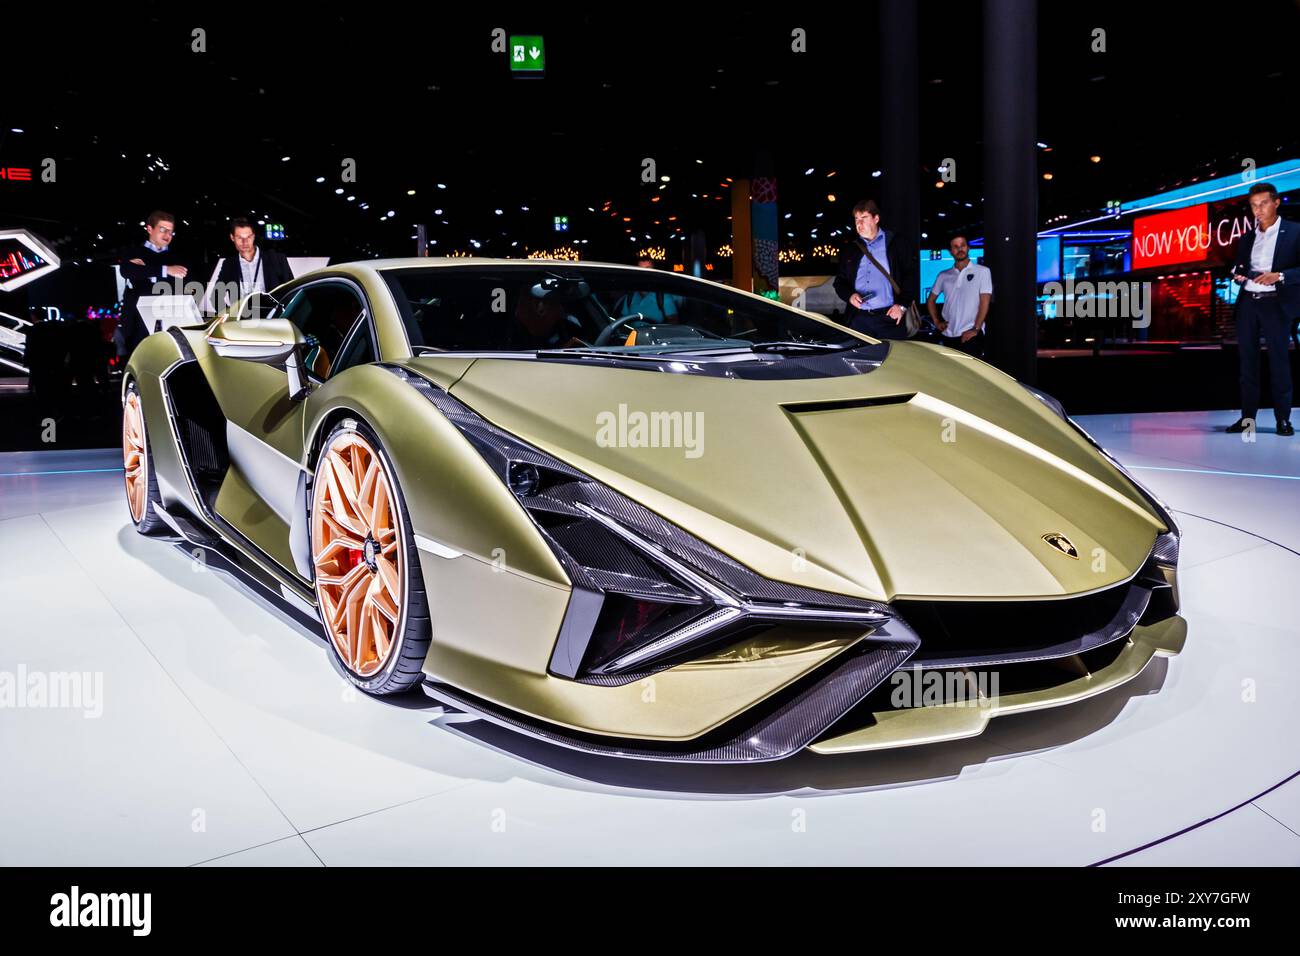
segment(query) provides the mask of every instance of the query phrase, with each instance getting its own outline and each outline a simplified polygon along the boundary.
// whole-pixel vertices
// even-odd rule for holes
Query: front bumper
[[[1176,556],[1156,550],[1139,574],[1107,593],[1056,600],[1059,607],[1044,616],[1040,602],[991,603],[984,617],[947,616],[948,623],[993,622],[992,630],[981,630],[960,653],[934,639],[934,623],[922,620],[915,606],[862,634],[827,642],[818,663],[701,732],[641,736],[640,730],[656,726],[645,706],[617,709],[621,698],[641,695],[643,680],[628,686],[601,686],[547,677],[548,681],[589,697],[586,716],[556,708],[555,687],[528,714],[473,694],[451,668],[430,670],[423,689],[431,698],[509,729],[552,744],[597,755],[671,762],[738,764],[780,760],[806,748],[824,755],[912,746],[979,735],[994,717],[1066,705],[1106,692],[1139,676],[1154,658],[1179,654],[1186,638],[1186,624],[1178,614]],[[731,650],[684,662],[643,679],[660,683],[663,696],[652,710],[656,718],[706,704],[684,688],[737,689],[758,673],[761,641],[751,638]],[[951,693],[930,694],[931,685],[952,687],[955,679],[972,691],[954,699]],[[1092,620],[1093,624],[1061,639],[1062,620]],[[615,713],[620,714],[621,731],[608,725]]]
[[[1177,615],[1134,629],[1126,639],[1073,657],[1037,663],[1031,672],[1021,664],[996,670],[976,668],[948,669],[928,668],[923,665],[901,668],[890,681],[808,748],[819,754],[836,754],[897,748],[959,739],[980,735],[994,717],[1062,706],[1100,695],[1138,677],[1154,658],[1174,656],[1182,651],[1187,632],[1185,619]],[[991,684],[998,692],[989,695],[990,675],[998,676]],[[955,696],[950,692],[954,683],[963,690]],[[1009,677],[1012,687],[1004,687]]]

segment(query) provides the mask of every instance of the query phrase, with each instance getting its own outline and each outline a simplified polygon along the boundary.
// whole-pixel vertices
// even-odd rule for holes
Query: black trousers
[[[900,319],[897,323],[887,315],[887,309],[869,310],[858,310],[848,306],[848,323],[853,330],[880,339],[904,339],[908,337],[905,321]]]
[[[984,358],[984,334],[981,332],[972,337],[969,341],[963,343],[960,336],[951,336],[943,335],[939,338],[944,345],[978,358]]]
[[[1260,336],[1264,338],[1268,351],[1272,401],[1277,422],[1291,419],[1292,389],[1289,352],[1291,321],[1285,314],[1278,295],[1257,299],[1244,290],[1238,296],[1236,322],[1239,350],[1242,418],[1257,418],[1260,395],[1259,369],[1260,365]]]

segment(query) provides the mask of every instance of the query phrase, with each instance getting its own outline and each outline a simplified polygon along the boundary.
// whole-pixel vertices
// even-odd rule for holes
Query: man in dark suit
[[[1241,238],[1232,272],[1234,281],[1240,285],[1236,308],[1236,325],[1239,350],[1242,417],[1225,430],[1236,434],[1253,427],[1259,404],[1259,339],[1263,335],[1269,355],[1271,389],[1278,436],[1295,435],[1290,419],[1292,396],[1289,350],[1290,331],[1296,315],[1300,313],[1300,225],[1283,220],[1278,215],[1280,203],[1276,189],[1270,183],[1260,183],[1251,188],[1248,199],[1257,224],[1255,229]]]
[[[129,356],[136,346],[153,330],[146,328],[137,308],[140,297],[154,295],[154,286],[162,280],[169,284],[168,294],[182,294],[188,270],[171,247],[175,232],[175,217],[167,212],[156,210],[147,217],[145,228],[148,237],[141,246],[133,247],[119,264],[120,272],[128,284],[123,296],[121,324],[124,354]]]
[[[841,254],[838,271],[833,284],[836,293],[847,304],[845,323],[855,330],[882,339],[903,339],[908,335],[903,319],[907,307],[917,301],[919,293],[919,266],[917,249],[908,237],[880,227],[880,211],[874,200],[867,199],[856,204],[853,210],[856,236]]]
[[[216,304],[220,308],[228,307],[241,298],[255,292],[268,292],[292,279],[293,275],[287,257],[273,249],[264,249],[257,245],[255,228],[247,218],[239,217],[230,222],[230,237],[236,253],[223,259],[218,278],[221,293]]]

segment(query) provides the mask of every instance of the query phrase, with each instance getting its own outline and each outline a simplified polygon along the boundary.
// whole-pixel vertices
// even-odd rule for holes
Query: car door
[[[280,367],[216,356],[219,369],[212,378],[216,395],[227,420],[227,444],[231,463],[216,499],[216,514],[285,568],[295,569],[289,538],[302,469],[305,402],[290,399],[287,374]],[[360,358],[373,362],[373,340],[365,298],[354,282],[343,278],[327,278],[290,287],[279,297],[282,303],[275,315],[292,321],[306,338],[305,366],[311,385],[318,386]],[[370,357],[359,356],[357,342],[366,342]]]

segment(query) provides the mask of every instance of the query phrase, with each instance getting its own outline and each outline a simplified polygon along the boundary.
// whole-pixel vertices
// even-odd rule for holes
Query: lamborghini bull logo
[[[1069,557],[1074,559],[1078,559],[1078,552],[1074,545],[1064,534],[1057,532],[1050,532],[1042,535],[1042,539],[1052,547]]]

